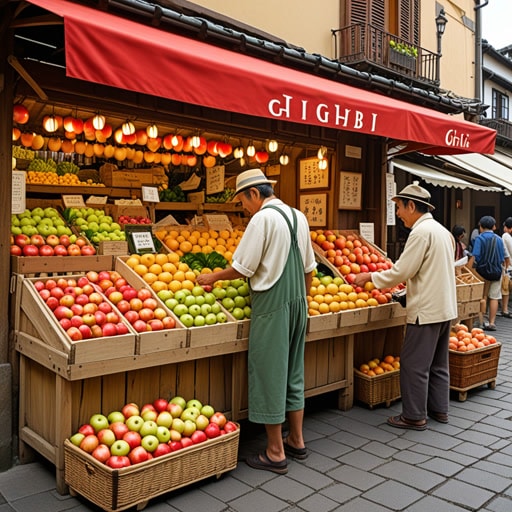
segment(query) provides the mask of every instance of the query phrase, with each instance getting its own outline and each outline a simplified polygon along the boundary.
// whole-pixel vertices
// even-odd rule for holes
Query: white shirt
[[[268,205],[275,205],[283,211],[293,227],[293,219],[290,207],[277,198],[265,202],[262,208],[253,215],[233,255],[232,262],[232,267],[245,276],[251,279],[251,288],[256,291],[264,291],[269,289],[275,284],[282,274],[288,257],[291,238],[289,228],[281,214],[270,208],[263,208]],[[297,234],[298,244],[304,267],[304,273],[309,273],[316,268],[315,254],[312,247],[308,222],[304,214],[296,209],[297,221]]]
[[[505,257],[507,257],[512,258],[512,237],[509,233],[505,232],[502,235],[502,239],[504,244],[505,252]],[[509,260],[509,263],[508,270],[512,270],[512,260]]]

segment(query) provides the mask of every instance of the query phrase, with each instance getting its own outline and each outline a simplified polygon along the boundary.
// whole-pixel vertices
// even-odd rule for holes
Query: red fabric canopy
[[[30,0],[30,2],[63,17],[65,25],[65,46],[67,75],[74,78],[179,101],[244,114],[381,136],[394,140],[414,142],[410,146],[425,152],[440,154],[473,153],[493,153],[496,134],[494,130],[432,110],[344,84],[291,69],[128,20],[105,12],[63,0]]]

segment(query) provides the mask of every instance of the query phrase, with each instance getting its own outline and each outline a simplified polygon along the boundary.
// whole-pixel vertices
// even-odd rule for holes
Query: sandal
[[[487,331],[496,331],[496,326],[493,324],[491,324],[487,323],[486,325],[485,323],[483,329]]]
[[[297,448],[292,446],[288,443],[287,442],[287,438],[283,439],[284,450],[286,455],[293,458],[300,460],[305,460],[308,456],[307,450],[306,447],[302,448]]]
[[[430,411],[426,412],[430,418],[440,423],[447,424],[448,422],[448,415],[449,414]]]
[[[502,317],[508,318],[512,318],[512,313],[508,312],[502,312]]]
[[[255,469],[259,469],[273,472],[279,474],[286,474],[288,471],[287,463],[287,459],[277,462],[271,460],[267,454],[265,450],[264,452],[248,457],[246,460],[247,465]]]
[[[398,428],[404,429],[408,429],[421,431],[426,430],[427,424],[425,420],[421,420],[415,421],[406,419],[401,415],[389,417],[387,421],[388,425]]]

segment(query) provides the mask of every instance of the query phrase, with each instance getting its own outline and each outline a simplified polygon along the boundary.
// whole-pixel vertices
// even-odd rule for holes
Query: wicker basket
[[[474,387],[478,387],[496,378],[501,347],[501,343],[498,342],[486,347],[467,352],[449,351],[450,387],[458,389],[468,389]]]
[[[209,477],[216,476],[236,468],[237,463],[240,428],[235,431],[190,447],[135,465],[119,469],[112,469],[96,460],[90,455],[66,440],[64,444],[65,452],[65,480],[72,494],[79,494],[106,511],[121,511],[137,505],[140,511],[150,499]]]
[[[380,404],[385,403],[388,408],[391,404],[391,402],[401,398],[400,383],[400,371],[386,372],[380,375],[374,376],[368,376],[354,368],[354,378],[355,398],[360,401],[365,403],[371,407]]]

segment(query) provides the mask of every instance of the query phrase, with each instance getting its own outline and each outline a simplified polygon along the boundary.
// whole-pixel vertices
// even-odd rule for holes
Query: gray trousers
[[[450,382],[449,373],[449,355],[448,348],[451,325],[451,320],[439,323],[422,325],[414,324],[407,324],[405,336],[400,356],[400,381],[402,401],[402,414],[406,419],[415,420],[425,419],[427,415],[427,410],[439,413],[448,413],[449,403],[449,386]]]

